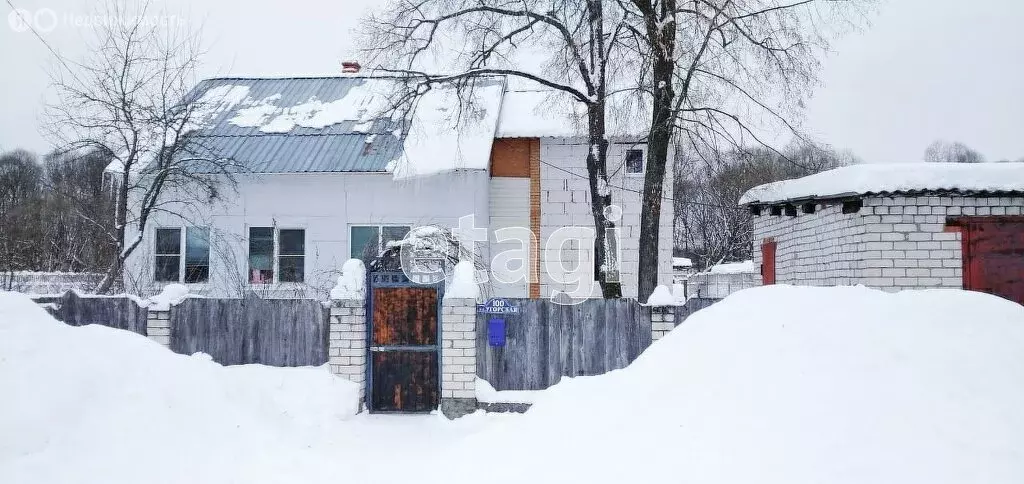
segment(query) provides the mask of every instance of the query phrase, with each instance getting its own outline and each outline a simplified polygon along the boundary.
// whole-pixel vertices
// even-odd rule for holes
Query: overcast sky
[[[810,102],[804,126],[838,149],[849,149],[868,162],[920,161],[925,147],[935,139],[960,140],[992,159],[1024,159],[1024,37],[1019,30],[1024,23],[1024,0],[890,0],[883,2],[869,27],[836,43],[821,75],[825,84]],[[181,14],[201,29],[210,48],[201,73],[203,77],[231,75],[316,75],[337,73],[340,59],[351,57],[351,29],[374,0],[215,0],[165,0],[166,10]],[[42,42],[29,32],[17,32],[7,23],[10,8],[3,2],[0,36],[0,149],[23,147],[42,152],[50,147],[37,128],[41,109],[48,87],[46,69],[54,59]],[[54,28],[43,34],[48,43],[68,58],[82,57],[81,41],[87,27],[75,26],[75,19],[90,13],[82,0],[11,0],[18,7],[34,13],[47,8],[57,15],[42,14],[39,19]]]

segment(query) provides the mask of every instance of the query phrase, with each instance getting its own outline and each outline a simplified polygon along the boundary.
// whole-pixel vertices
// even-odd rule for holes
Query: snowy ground
[[[0,483],[31,483],[424,482],[428,483],[623,482],[752,483],[1024,483],[1024,307],[987,295],[957,291],[923,291],[889,294],[863,288],[800,288],[777,286],[745,290],[699,313],[649,349],[631,367],[602,376],[572,379],[531,397],[536,403],[526,415],[473,415],[451,422],[437,415],[416,417],[351,415],[352,386],[319,368],[275,369],[255,366],[223,368],[203,358],[174,355],[138,335],[95,327],[72,328],[53,321],[21,295],[0,294]]]

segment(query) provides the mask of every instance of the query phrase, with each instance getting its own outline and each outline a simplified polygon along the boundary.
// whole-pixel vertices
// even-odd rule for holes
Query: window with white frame
[[[304,282],[305,235],[305,229],[277,229],[273,227],[249,227],[249,282],[255,284],[265,284],[277,282],[292,282],[299,283]]]
[[[350,229],[350,258],[369,260],[383,253],[389,242],[403,240],[410,230],[410,226],[390,225],[352,225]]]
[[[202,283],[209,281],[209,260],[210,246],[209,239],[209,229],[202,227],[189,227],[185,228],[157,228],[155,235],[155,282]]]
[[[640,149],[630,149],[625,151],[625,166],[627,175],[640,175],[644,173],[644,152]]]

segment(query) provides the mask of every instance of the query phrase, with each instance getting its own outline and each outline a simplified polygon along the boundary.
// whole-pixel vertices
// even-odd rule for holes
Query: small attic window
[[[782,207],[778,205],[775,205],[770,208],[770,215],[775,216],[781,216],[782,212]]]
[[[751,205],[750,208],[750,213],[755,216],[760,216],[762,213],[763,207],[758,205]]]
[[[814,203],[806,203],[802,204],[801,209],[802,213],[807,214],[812,214],[815,212],[816,208],[816,204]]]
[[[785,212],[786,216],[793,217],[797,216],[797,211],[796,206],[791,204],[787,204],[786,206],[785,204]]]
[[[628,149],[625,154],[625,159],[626,175],[642,175],[644,172],[644,167],[643,150],[637,149]]]
[[[852,214],[856,213],[860,211],[863,205],[862,200],[858,200],[844,201],[842,207],[842,214]]]

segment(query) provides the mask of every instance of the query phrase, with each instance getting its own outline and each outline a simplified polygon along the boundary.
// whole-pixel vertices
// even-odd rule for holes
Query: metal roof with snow
[[[391,99],[398,79],[392,78],[348,75],[333,77],[250,78],[223,78],[204,80],[191,92],[189,101],[194,108],[193,155],[205,158],[212,156],[231,160],[245,172],[260,173],[346,172],[390,172],[405,155],[404,146],[410,137],[410,123],[392,118]],[[476,130],[493,139],[503,88],[501,79],[488,79],[483,82],[492,88],[476,90],[489,101],[480,104],[495,112],[480,117]],[[478,168],[475,160],[468,168]],[[483,147],[475,147],[474,152],[483,151]],[[490,140],[485,148],[489,155]]]
[[[1003,194],[1024,192],[1024,163],[978,163],[974,164],[936,163],[861,164],[842,167],[800,178],[770,183],[752,188],[741,197],[739,204],[774,203],[792,201],[840,198],[876,194],[915,193],[958,193],[966,195],[983,194]]]

